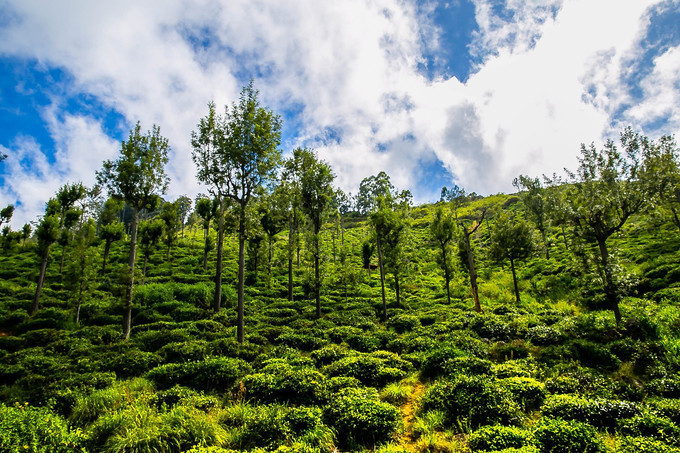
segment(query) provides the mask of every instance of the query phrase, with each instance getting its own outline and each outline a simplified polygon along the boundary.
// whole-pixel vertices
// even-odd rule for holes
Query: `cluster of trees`
[[[198,180],[206,186],[209,195],[198,195],[193,213],[192,200],[184,195],[171,203],[161,200],[170,182],[163,167],[168,163],[169,145],[157,126],[143,134],[139,122],[122,144],[119,158],[104,162],[95,187],[89,190],[80,183],[64,185],[50,201],[35,231],[40,267],[32,313],[37,312],[51,248],[55,242],[62,246],[60,272],[66,272],[65,282],[72,291],[78,320],[79,307],[91,289],[94,278],[107,274],[107,262],[112,244],[128,236],[130,243],[122,292],[124,337],[130,337],[138,242],[143,259],[140,283],[144,284],[149,257],[164,241],[167,260],[187,221],[201,222],[204,238],[202,268],[207,272],[209,260],[215,259],[213,312],[221,310],[225,234],[234,233],[238,236],[237,340],[244,342],[244,290],[246,282],[246,255],[257,274],[261,247],[267,247],[267,270],[271,276],[273,244],[277,235],[287,229],[288,299],[294,300],[293,267],[299,265],[302,243],[309,248],[313,269],[305,283],[315,302],[316,317],[321,317],[322,269],[322,228],[333,217],[333,256],[339,239],[339,279],[346,290],[354,281],[344,237],[344,221],[349,214],[368,217],[372,232],[362,245],[363,266],[370,274],[372,257],[376,257],[380,277],[383,320],[387,320],[386,278],[392,276],[396,307],[401,305],[401,282],[408,269],[413,244],[410,238],[412,199],[410,191],[397,191],[384,171],[364,179],[355,198],[333,187],[334,171],[311,149],[296,148],[286,160],[280,152],[281,118],[260,104],[252,82],[241,90],[239,101],[218,113],[214,103],[208,104],[208,114],[199,120],[191,139]],[[620,232],[631,216],[649,207],[668,214],[680,229],[680,170],[676,144],[670,136],[653,141],[627,128],[621,135],[621,151],[611,140],[601,149],[583,146],[578,168],[564,178],[519,176],[514,182],[521,201],[516,209],[495,210],[473,205],[477,197],[456,186],[444,189],[428,230],[444,280],[447,299],[451,304],[451,286],[456,271],[467,276],[475,311],[483,311],[478,288],[477,258],[483,248],[491,260],[510,263],[516,301],[521,302],[516,266],[539,250],[550,261],[551,231],[560,230],[565,246],[577,253],[597,252],[598,274],[606,303],[620,322],[620,292],[609,239]],[[101,267],[95,273],[93,247],[99,239],[104,245]],[[13,206],[0,211],[0,225],[11,218]],[[64,271],[64,255],[68,248],[74,257]],[[32,232],[26,225],[19,236],[25,240]],[[211,232],[214,228],[217,237],[214,243]],[[110,196],[104,200],[102,189]]]

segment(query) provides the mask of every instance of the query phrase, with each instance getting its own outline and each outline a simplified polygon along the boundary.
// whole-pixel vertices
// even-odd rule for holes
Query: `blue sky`
[[[398,188],[410,188],[419,202],[436,200],[442,185],[457,184],[482,194],[512,190],[511,180],[519,174],[539,175],[575,165],[580,143],[600,143],[630,125],[653,138],[680,130],[680,1],[557,0],[535,1],[505,0],[349,0],[337,3],[308,0],[95,2],[76,0],[58,5],[49,1],[0,0],[0,152],[9,156],[0,166],[0,205],[16,204],[14,227],[40,216],[45,202],[61,184],[78,180],[90,185],[103,160],[115,157],[130,128],[138,119],[146,130],[157,123],[172,145],[168,198],[205,191],[195,180],[189,138],[210,99],[221,105],[233,103],[242,85],[253,76],[263,102],[283,117],[283,153],[297,146],[311,146],[334,167],[337,186],[354,193],[363,178],[385,170]]]

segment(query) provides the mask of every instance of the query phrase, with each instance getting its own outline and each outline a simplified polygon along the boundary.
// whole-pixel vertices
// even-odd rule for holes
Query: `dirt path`
[[[404,425],[404,432],[400,439],[400,446],[409,451],[415,452],[416,450],[414,442],[416,442],[412,435],[412,431],[413,425],[416,419],[416,415],[415,413],[416,409],[415,404],[425,391],[425,387],[419,380],[414,386],[412,391],[406,403],[400,408]]]

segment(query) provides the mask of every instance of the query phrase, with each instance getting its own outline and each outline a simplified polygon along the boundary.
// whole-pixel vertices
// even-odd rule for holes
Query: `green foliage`
[[[443,380],[435,382],[425,393],[422,400],[422,411],[441,410],[446,416],[448,425],[457,430],[464,432],[485,425],[518,423],[520,414],[519,408],[512,395],[504,386],[478,378],[460,375],[451,380]]]
[[[575,420],[581,422],[588,423],[594,426],[611,428],[616,427],[619,420],[630,418],[640,414],[641,410],[640,405],[632,402],[601,399],[592,399],[569,395],[555,395],[548,398],[542,408],[542,412],[546,416],[560,418],[567,420]]]
[[[356,445],[371,446],[387,442],[396,431],[399,425],[399,411],[391,405],[379,401],[377,392],[373,389],[367,388],[344,388],[333,396],[324,411],[324,418],[326,422],[340,433],[344,433],[346,439],[341,439],[341,444],[350,448]]]
[[[282,365],[273,367],[267,367],[265,372],[245,376],[240,384],[244,397],[262,403],[284,403],[308,405],[321,404],[325,395],[326,388],[324,375],[312,369],[306,368],[294,368],[288,365]]]
[[[468,437],[468,444],[472,451],[499,451],[511,448],[521,448],[531,443],[532,439],[531,433],[521,428],[510,426],[493,425],[489,426],[485,426],[471,433]]]
[[[574,421],[567,421],[559,419],[543,419],[536,427],[533,434],[536,442],[539,446],[542,452],[551,453],[597,453],[605,451],[603,444],[598,438],[596,430],[590,425]]]
[[[196,362],[176,363],[162,365],[151,370],[147,373],[146,377],[155,383],[159,388],[166,389],[176,385],[181,385],[199,390],[227,390],[233,387],[237,380],[247,374],[250,370],[250,366],[242,360],[224,357],[215,357]]]
[[[72,429],[64,419],[52,413],[48,408],[17,404],[10,406],[0,403],[0,452],[7,453],[16,453],[28,451],[39,453],[85,452],[84,445],[84,434],[78,429]]]

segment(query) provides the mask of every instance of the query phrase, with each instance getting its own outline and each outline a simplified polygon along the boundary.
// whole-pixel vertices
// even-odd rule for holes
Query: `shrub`
[[[669,419],[665,417],[660,417],[652,413],[647,412],[626,420],[619,421],[619,431],[625,435],[634,437],[639,436],[656,438],[670,444],[675,444],[680,446],[680,427],[674,423]]]
[[[474,377],[460,375],[451,380],[445,380],[437,382],[427,390],[422,399],[422,411],[441,410],[445,414],[448,425],[462,431],[473,429],[483,425],[502,424],[510,424],[516,422],[519,417],[519,408],[508,391],[492,382]]]
[[[205,340],[191,340],[183,342],[170,343],[160,348],[157,352],[157,354],[164,358],[166,362],[174,362],[197,361],[205,358],[208,353],[209,345]]]
[[[324,339],[316,337],[310,334],[283,333],[276,338],[276,342],[283,345],[300,350],[309,351],[320,348],[327,343]]]
[[[657,414],[668,418],[676,424],[680,426],[680,400],[674,399],[655,399],[647,402],[647,405],[650,410]]]
[[[640,406],[635,403],[624,401],[601,399],[589,399],[577,396],[569,395],[556,395],[548,398],[542,409],[544,415],[552,417],[561,418],[565,420],[573,420],[588,423],[594,426],[611,428],[616,427],[619,420],[630,418],[637,415],[641,412]]]
[[[342,434],[342,446],[349,447],[360,445],[371,446],[382,443],[387,442],[396,431],[400,421],[400,412],[390,404],[379,401],[377,392],[373,389],[361,388],[346,388],[339,391],[325,408],[324,417],[326,423],[335,428],[337,432]]]
[[[245,376],[241,381],[245,391],[244,396],[260,402],[269,403],[275,403],[308,404],[313,405],[319,403],[325,393],[325,377],[320,373],[312,369],[306,368],[295,369],[289,366],[279,368],[274,372],[258,373]]]
[[[250,372],[250,367],[244,360],[222,357],[206,358],[204,361],[183,363],[174,363],[162,365],[149,371],[146,376],[161,389],[166,389],[176,385],[181,385],[199,390],[227,390],[234,386],[238,379]]]
[[[569,343],[573,356],[585,366],[612,371],[618,369],[620,362],[617,357],[610,352],[606,346],[584,340],[575,340]]]
[[[111,357],[110,361],[106,366],[107,369],[115,372],[118,376],[124,378],[138,376],[157,366],[161,363],[161,358],[155,353],[142,351],[136,348],[131,348],[121,352],[114,352],[106,355]]]
[[[316,365],[319,366],[327,365],[340,359],[348,355],[350,353],[346,349],[335,344],[331,344],[320,349],[315,350],[310,353],[310,357],[314,360]]]
[[[659,379],[652,380],[647,384],[646,389],[651,393],[658,396],[666,398],[680,398],[680,376],[673,376],[671,377],[666,377]]]
[[[80,430],[70,428],[66,420],[52,413],[46,408],[40,408],[17,404],[10,406],[0,403],[0,451],[10,453],[28,451],[36,453],[57,453],[84,452],[84,436]]]
[[[76,399],[76,401],[70,416],[70,420],[78,426],[84,426],[96,420],[100,417],[107,414],[118,411],[129,404],[131,401],[148,398],[153,391],[152,383],[140,378],[127,381],[120,381],[116,382],[111,386],[103,389],[97,390],[88,395],[79,395]]]
[[[411,315],[401,314],[394,317],[389,320],[388,325],[392,327],[395,331],[399,333],[403,333],[414,329],[421,326],[421,320],[417,316]]]
[[[552,327],[541,325],[527,329],[526,339],[532,343],[539,346],[555,345],[561,343],[564,339],[564,338],[560,331]]]
[[[509,390],[515,400],[524,411],[529,410],[538,409],[543,403],[547,395],[547,392],[544,384],[534,379],[525,377],[510,377],[498,381],[499,385],[504,387]]]
[[[429,378],[437,377],[443,374],[447,363],[455,358],[463,356],[465,354],[459,349],[451,345],[443,345],[425,356],[421,368],[423,376]]]
[[[213,290],[211,286],[205,283],[187,284],[181,284],[175,283],[173,289],[174,297],[178,300],[192,305],[199,308],[206,309],[210,309],[213,296]]]
[[[503,321],[501,317],[495,315],[481,314],[477,314],[470,322],[468,328],[479,335],[480,337],[495,341],[506,341],[510,340],[511,334],[511,330],[508,324]]]
[[[219,407],[219,401],[216,397],[206,395],[188,388],[177,385],[167,390],[162,390],[154,393],[149,402],[154,405],[159,409],[180,405],[196,408],[205,411]]]
[[[329,377],[342,376],[353,377],[359,380],[363,384],[367,386],[382,386],[390,382],[397,381],[405,376],[407,372],[391,367],[385,366],[385,361],[377,357],[366,355],[354,355],[345,357],[327,366],[324,370]]]
[[[510,426],[492,425],[494,426],[485,426],[474,432],[468,436],[468,443],[472,451],[491,451],[502,450],[510,448],[521,448],[531,442],[531,433],[521,428]]]
[[[173,300],[173,285],[165,283],[151,283],[135,287],[134,302],[139,306],[145,306],[149,307]]]
[[[618,453],[626,453],[630,452],[641,453],[680,453],[680,448],[670,446],[659,440],[646,437],[623,437],[620,442],[616,451]]]
[[[597,453],[605,451],[604,446],[597,436],[595,428],[587,424],[574,421],[567,421],[559,419],[542,419],[534,430],[534,437],[537,444],[543,453]]]

